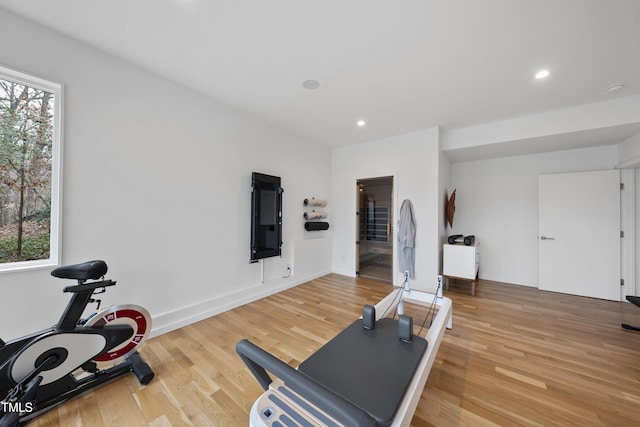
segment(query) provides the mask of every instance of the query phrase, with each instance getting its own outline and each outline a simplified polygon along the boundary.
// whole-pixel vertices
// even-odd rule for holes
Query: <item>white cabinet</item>
[[[479,258],[480,244],[478,240],[472,245],[468,246],[459,244],[445,244],[443,250],[443,274],[446,279],[446,286],[448,290],[449,278],[453,278],[469,280],[472,282],[472,295],[475,295],[475,285],[477,278],[479,266]]]

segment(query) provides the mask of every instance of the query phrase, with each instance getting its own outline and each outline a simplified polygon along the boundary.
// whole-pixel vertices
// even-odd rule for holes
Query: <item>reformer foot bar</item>
[[[250,427],[314,426],[409,426],[433,364],[446,328],[452,328],[452,306],[449,298],[413,290],[396,289],[375,306],[375,323],[372,328],[367,321],[357,320],[304,361],[295,369],[247,340],[241,340],[236,347],[237,352],[265,391],[254,403],[250,412]],[[413,325],[409,318],[402,316],[403,301],[418,303],[435,303],[439,308],[424,338],[413,335]],[[397,307],[400,320],[383,317]],[[409,339],[405,339],[407,326],[411,330]],[[267,371],[277,377],[274,382]]]

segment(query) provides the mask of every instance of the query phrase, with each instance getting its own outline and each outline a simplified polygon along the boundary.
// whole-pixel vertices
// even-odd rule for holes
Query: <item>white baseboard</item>
[[[283,281],[271,286],[267,283],[259,285],[217,298],[202,302],[186,307],[156,316],[152,318],[152,329],[149,338],[155,337],[216,315],[232,309],[307,282],[330,273],[330,271],[325,271],[308,277],[287,281]]]
[[[350,277],[356,277],[356,276],[355,272],[351,269],[352,270],[342,269],[335,269],[334,268],[333,273]]]

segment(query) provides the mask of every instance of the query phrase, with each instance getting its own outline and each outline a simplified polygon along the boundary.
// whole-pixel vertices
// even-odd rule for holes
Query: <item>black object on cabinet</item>
[[[250,262],[256,262],[260,259],[281,255],[282,237],[282,196],[283,190],[280,177],[253,172],[252,177],[251,229],[251,253]]]

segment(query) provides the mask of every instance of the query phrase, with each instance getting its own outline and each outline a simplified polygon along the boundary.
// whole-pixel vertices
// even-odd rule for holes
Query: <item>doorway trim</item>
[[[610,300],[620,301],[621,269],[621,173],[614,169],[539,175],[538,181],[538,289]]]
[[[624,284],[621,288],[621,301],[625,301],[627,295],[637,296],[636,275],[636,231],[635,212],[636,208],[635,197],[635,169],[620,169],[621,173],[621,182],[623,186],[621,193],[621,231],[625,234],[621,241],[621,277]]]
[[[397,231],[395,226],[397,215],[397,173],[392,174],[358,178],[355,181],[355,221],[355,267],[354,269],[356,277],[360,277],[360,251],[361,247],[360,226],[360,185],[362,181],[389,179],[391,180],[391,205],[390,207],[391,219],[389,223],[391,244],[391,284],[396,285],[397,278],[395,273],[397,269],[396,250]]]

